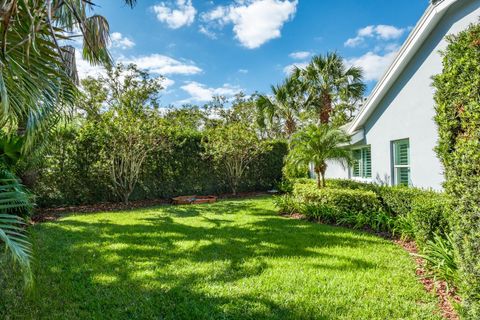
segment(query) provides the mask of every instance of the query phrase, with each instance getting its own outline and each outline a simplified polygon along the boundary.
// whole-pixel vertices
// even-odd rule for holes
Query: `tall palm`
[[[304,69],[297,69],[296,71],[307,86],[308,94],[308,104],[314,110],[318,117],[320,123],[325,124],[330,123],[332,113],[339,110],[335,109],[352,109],[363,97],[366,87],[363,81],[363,72],[361,68],[355,67],[347,67],[342,57],[335,53],[329,53],[325,56],[319,55],[314,57],[308,66]]]
[[[108,52],[109,26],[105,18],[97,14],[89,15],[94,9],[94,0],[0,0],[0,124],[3,133],[16,133],[22,137],[22,153],[43,137],[43,133],[48,132],[69,108],[73,107],[78,93],[76,85],[78,81],[75,64],[75,48],[71,45],[77,29],[83,44],[82,57],[93,64],[110,65],[111,58]],[[31,206],[29,197],[19,182],[12,173],[8,164],[2,160],[0,164],[0,243],[5,245],[9,254],[26,270],[25,274],[29,278],[30,254],[30,245],[24,233],[23,221],[17,214]],[[136,0],[123,0],[126,4],[133,6]],[[4,152],[8,157],[10,152]]]
[[[276,120],[283,123],[285,135],[289,138],[297,129],[298,118],[302,108],[302,84],[296,76],[289,76],[281,85],[271,86],[272,96],[260,95],[257,101],[257,106],[259,114],[260,126],[266,126],[265,119],[271,126]]]
[[[315,125],[310,125],[297,133],[292,137],[289,154],[286,160],[291,164],[300,168],[305,168],[312,164],[317,178],[317,184],[319,188],[325,187],[325,175],[327,168],[327,162],[332,161],[337,162],[345,166],[349,165],[353,162],[351,152],[346,148],[350,141],[350,137],[342,130],[326,125],[317,126]]]
[[[78,36],[83,44],[82,52],[83,58],[93,64],[109,64],[111,59],[107,49],[109,38],[109,28],[108,21],[100,15],[88,15],[95,8],[92,0],[0,0],[0,125],[5,129],[27,136],[25,147],[31,147],[35,137],[39,137],[39,132],[44,132],[53,126],[65,110],[74,105],[77,92],[75,84],[78,80],[76,74],[74,41]],[[128,5],[133,5],[135,0],[124,0]]]

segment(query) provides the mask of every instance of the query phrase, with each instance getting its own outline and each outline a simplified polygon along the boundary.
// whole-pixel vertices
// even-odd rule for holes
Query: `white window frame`
[[[412,186],[411,179],[411,166],[410,145],[410,140],[409,138],[405,138],[403,139],[395,140],[391,142],[392,144],[392,164],[393,184],[396,185],[402,185],[399,180],[399,171],[398,169],[404,168],[408,168],[408,186]],[[396,164],[397,154],[397,145],[401,143],[408,143],[408,164],[406,165],[402,165]]]
[[[371,149],[371,145],[362,145],[364,146],[354,148],[351,150],[353,154],[354,151],[360,151],[359,170],[359,175],[357,176],[354,175],[354,169],[352,166],[351,171],[351,178],[357,180],[362,180],[367,181],[372,179],[372,168]],[[364,153],[361,151],[365,149],[369,149],[370,151],[370,175],[368,176],[364,167],[364,158],[363,160]]]

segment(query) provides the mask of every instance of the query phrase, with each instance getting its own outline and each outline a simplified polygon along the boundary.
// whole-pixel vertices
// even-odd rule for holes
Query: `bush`
[[[447,40],[449,44],[443,55],[443,73],[434,77],[436,112],[435,120],[439,130],[439,141],[436,150],[444,168],[446,180],[444,187],[452,202],[452,232],[459,261],[460,285],[466,317],[472,319],[480,319],[480,207],[479,203],[480,195],[480,90],[480,25],[476,24],[455,36],[449,36]]]
[[[312,218],[319,219],[328,222],[336,222],[347,215],[358,214],[370,215],[381,210],[381,205],[377,198],[376,194],[370,191],[342,189],[329,189],[331,188],[318,189],[315,185],[305,184],[295,184],[293,192],[293,196],[297,202],[306,205],[304,214]]]
[[[434,234],[431,240],[428,240],[425,245],[420,256],[426,261],[426,268],[433,273],[434,277],[445,281],[449,284],[453,284],[458,283],[458,267],[455,256],[454,249],[454,244],[452,238],[447,234],[441,236],[437,234]]]
[[[370,183],[365,183],[357,181],[345,179],[328,179],[327,182],[327,187],[329,188],[342,189],[363,190],[374,191],[375,193],[378,187],[378,186],[374,184]]]
[[[378,186],[376,191],[384,209],[391,214],[395,216],[401,216],[408,215],[412,210],[413,202],[414,198],[420,194],[425,191],[419,189],[411,188],[404,186]]]
[[[49,147],[47,156],[38,173],[38,180],[32,189],[37,198],[37,204],[42,207],[61,205],[69,205],[88,204],[109,201],[115,201],[116,197],[110,187],[110,176],[102,148],[104,141],[96,126],[86,124],[79,128],[69,128],[56,138],[56,143]],[[201,143],[203,134],[199,132],[182,132],[173,130],[165,134],[169,145],[164,149],[149,155],[140,176],[138,183],[131,196],[131,200],[138,200],[173,197],[178,195],[199,194],[216,194],[228,192],[229,188],[224,181],[220,170],[202,156],[203,150]],[[282,177],[283,159],[287,151],[287,144],[283,141],[270,141],[270,150],[259,155],[259,160],[251,163],[239,187],[239,191],[245,192],[252,191],[264,191],[273,188]]]
[[[448,212],[448,202],[446,196],[440,193],[424,191],[423,193],[416,196],[412,203],[412,211],[408,215],[410,216],[413,223],[413,227],[416,241],[420,247],[428,241],[433,240],[435,235],[445,237],[449,233]]]

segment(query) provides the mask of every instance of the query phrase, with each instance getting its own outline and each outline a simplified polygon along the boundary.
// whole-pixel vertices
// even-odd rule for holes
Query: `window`
[[[368,146],[363,148],[353,150],[353,155],[354,161],[352,169],[352,173],[353,177],[364,178],[371,178],[372,174],[371,161],[371,148],[372,147]]]
[[[410,185],[410,152],[409,141],[407,138],[406,140],[393,141],[393,165],[394,185]]]

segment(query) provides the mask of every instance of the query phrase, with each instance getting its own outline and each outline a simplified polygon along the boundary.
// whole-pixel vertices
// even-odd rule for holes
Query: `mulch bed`
[[[36,209],[34,214],[31,219],[32,223],[38,223],[50,221],[54,221],[70,213],[90,213],[112,211],[119,211],[150,207],[170,204],[172,203],[171,199],[156,199],[152,200],[144,200],[132,201],[127,204],[106,202],[89,205],[71,206],[48,208],[40,208]],[[237,199],[271,195],[271,193],[265,192],[243,192],[235,195],[231,194],[222,194],[217,197],[220,199]]]
[[[405,241],[393,238],[391,234],[383,232],[381,234],[370,229],[365,229],[364,231],[372,233],[392,241],[403,248],[405,250],[410,253],[416,264],[416,274],[426,290],[435,294],[438,299],[438,306],[441,311],[444,318],[450,320],[459,320],[460,318],[454,308],[452,302],[459,303],[461,302],[461,298],[456,293],[455,288],[449,287],[445,281],[434,280],[430,277],[428,272],[425,268],[425,262],[421,257],[417,256],[418,250],[414,241]],[[308,220],[306,216],[298,213],[292,214],[282,214],[282,216],[298,220]],[[317,223],[324,223],[317,221],[313,221]]]
[[[411,241],[403,241],[398,239],[393,241],[403,248],[413,256],[417,267],[416,270],[416,275],[417,275],[427,291],[435,293],[438,299],[438,304],[444,318],[451,320],[458,320],[460,319],[453,306],[452,301],[459,304],[461,301],[454,288],[448,286],[446,282],[432,279],[425,268],[425,261],[416,255],[418,252],[416,244]]]

